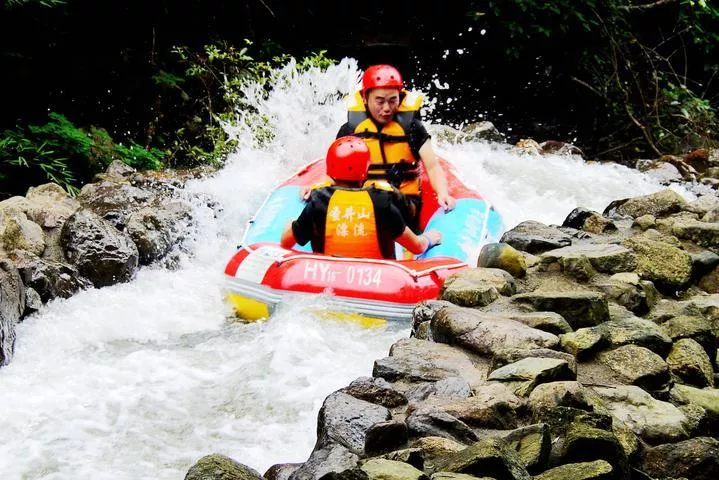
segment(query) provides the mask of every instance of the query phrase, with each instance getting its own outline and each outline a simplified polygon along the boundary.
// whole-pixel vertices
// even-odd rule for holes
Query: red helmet
[[[400,72],[394,67],[390,65],[382,64],[368,67],[365,71],[362,78],[362,91],[363,93],[372,88],[393,88],[404,89],[403,82]]]
[[[326,157],[326,165],[327,175],[335,180],[346,181],[360,182],[366,179],[369,166],[371,162],[371,157],[369,149],[366,143],[360,138],[353,136],[346,136],[335,140],[329,148]]]

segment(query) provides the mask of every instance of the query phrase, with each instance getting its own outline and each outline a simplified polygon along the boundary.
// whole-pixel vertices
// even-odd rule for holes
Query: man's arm
[[[437,196],[438,202],[445,210],[450,210],[454,208],[456,204],[456,199],[449,194],[448,190],[446,177],[439,163],[438,157],[432,147],[431,142],[428,138],[419,150],[420,157],[426,171],[431,184]]]
[[[402,233],[396,240],[402,246],[409,251],[415,254],[421,254],[425,252],[433,246],[441,242],[441,234],[435,230],[431,230],[419,236],[414,233],[409,227],[406,227]]]
[[[282,234],[280,244],[282,248],[290,249],[297,243],[293,232],[292,225],[293,221],[289,221],[286,226]]]

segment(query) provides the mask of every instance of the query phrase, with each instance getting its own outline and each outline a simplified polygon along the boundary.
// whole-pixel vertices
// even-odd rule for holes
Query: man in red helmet
[[[335,140],[329,149],[326,157],[327,175],[334,181],[333,185],[315,189],[311,193],[307,203],[297,220],[289,223],[282,234],[281,247],[290,248],[296,244],[305,245],[309,240],[315,253],[361,258],[395,258],[395,241],[413,253],[421,254],[440,242],[441,234],[433,230],[418,236],[407,226],[396,204],[396,192],[375,187],[363,188],[371,161],[370,149],[362,139],[352,136],[346,136]]]
[[[362,87],[354,96],[348,108],[348,121],[340,129],[336,137],[353,135],[363,138],[370,148],[372,160],[368,176],[369,180],[386,180],[407,196],[403,215],[412,229],[417,230],[419,213],[421,206],[419,168],[419,160],[423,164],[440,206],[447,210],[454,208],[456,201],[448,192],[446,178],[431,144],[430,137],[422,123],[419,114],[422,99],[421,95],[404,90],[404,84],[399,70],[389,65],[375,65],[366,69],[362,78]]]

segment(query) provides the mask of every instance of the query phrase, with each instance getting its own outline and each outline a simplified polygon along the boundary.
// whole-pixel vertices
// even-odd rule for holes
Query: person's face
[[[365,100],[368,109],[372,117],[380,124],[385,124],[390,121],[398,109],[400,102],[400,90],[393,88],[372,88],[367,94]]]

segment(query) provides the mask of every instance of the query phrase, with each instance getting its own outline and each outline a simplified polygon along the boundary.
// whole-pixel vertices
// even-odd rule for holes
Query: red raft
[[[449,275],[467,267],[469,259],[475,259],[482,244],[497,241],[503,231],[502,220],[496,210],[475,191],[463,184],[446,161],[441,163],[447,177],[450,193],[458,199],[456,209],[446,213],[438,206],[428,180],[423,172],[423,207],[420,218],[422,229],[436,229],[442,232],[443,242],[424,254],[408,260],[384,260],[328,256],[312,253],[309,245],[288,249],[280,248],[279,242],[284,225],[298,216],[304,206],[299,192],[302,186],[315,184],[324,178],[324,162],[319,160],[312,163],[276,188],[268,197],[248,225],[241,246],[227,264],[225,270],[227,298],[240,318],[251,320],[269,317],[276,306],[298,295],[325,295],[329,310],[390,320],[409,320],[416,304],[424,300],[437,298],[444,281]],[[397,244],[397,258],[408,258],[406,252]]]

